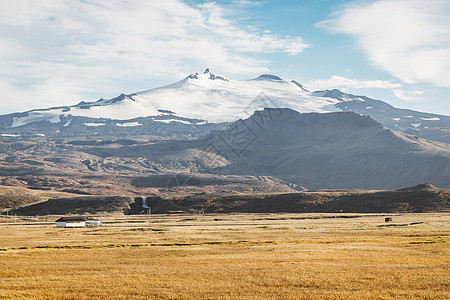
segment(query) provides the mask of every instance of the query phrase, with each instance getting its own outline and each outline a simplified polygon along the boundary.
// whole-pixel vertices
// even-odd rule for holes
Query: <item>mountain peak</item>
[[[230,81],[225,77],[220,75],[216,75],[212,73],[208,72],[210,73],[206,73],[209,74],[209,79],[211,80],[215,80]]]
[[[345,93],[337,89],[328,90],[327,88],[327,90],[319,91],[313,91],[312,95],[320,97],[324,97],[336,99],[337,100],[347,102],[345,101],[350,101],[357,100],[361,101],[361,97],[359,96],[354,95]]]
[[[199,74],[197,73],[193,73],[189,75],[188,74],[187,79],[198,79],[199,77],[198,78]]]
[[[191,79],[204,79],[215,80],[230,81],[224,76],[213,74],[210,70],[210,68],[206,68],[206,70],[200,75],[199,73],[191,74],[186,78]]]
[[[255,79],[253,80],[260,80],[277,81],[284,81],[283,79],[276,75],[268,74],[263,74],[261,75]]]

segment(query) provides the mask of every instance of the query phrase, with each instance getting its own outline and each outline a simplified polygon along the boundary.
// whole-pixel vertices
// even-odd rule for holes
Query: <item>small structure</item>
[[[56,220],[56,227],[84,227],[86,226],[86,222],[85,218],[81,217],[63,217]]]
[[[92,226],[103,226],[103,223],[100,221],[92,221],[87,225]]]
[[[385,220],[385,222],[391,222],[392,221],[392,217],[386,217]]]

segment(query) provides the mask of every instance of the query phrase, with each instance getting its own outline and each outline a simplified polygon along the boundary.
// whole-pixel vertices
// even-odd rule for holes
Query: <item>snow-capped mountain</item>
[[[12,122],[6,127],[13,128],[27,124],[45,120],[54,123],[59,123],[63,117],[72,116],[126,120],[143,117],[159,116],[165,114],[217,123],[234,121],[239,118],[248,117],[253,111],[267,107],[289,107],[302,112],[326,112],[335,111],[334,105],[340,101],[314,96],[303,88],[299,83],[286,81],[277,76],[265,74],[251,80],[230,80],[223,76],[213,74],[207,69],[203,74],[194,73],[180,81],[169,85],[128,95],[122,95],[110,100],[101,99],[95,102],[81,102],[75,105],[45,109],[34,110],[12,116]]]
[[[269,107],[276,108],[287,107],[302,112],[327,112],[336,111],[335,105],[339,100],[313,96],[298,83],[286,81],[277,76],[265,74],[250,80],[232,80],[214,74],[208,69],[202,74],[192,74],[179,82],[166,86],[137,93],[131,97],[137,102],[150,108],[169,110],[185,117],[205,120],[209,122],[229,122],[250,116],[254,111]]]
[[[67,135],[131,135],[142,134],[163,136],[168,126],[182,127],[187,136],[191,130],[200,133],[213,129],[210,125],[233,121],[251,116],[254,111],[266,108],[289,108],[303,113],[314,112],[322,113],[329,112],[350,111],[369,116],[391,129],[408,132],[428,138],[450,143],[450,117],[394,108],[385,102],[362,96],[357,96],[343,93],[337,90],[310,92],[301,84],[293,80],[287,81],[277,76],[265,74],[251,80],[233,80],[213,73],[208,68],[201,74],[191,74],[182,80],[173,84],[128,95],[121,95],[110,100],[101,99],[95,102],[81,102],[76,105],[37,110],[0,116],[0,136],[44,135],[55,137]],[[202,130],[192,129],[201,126]]]

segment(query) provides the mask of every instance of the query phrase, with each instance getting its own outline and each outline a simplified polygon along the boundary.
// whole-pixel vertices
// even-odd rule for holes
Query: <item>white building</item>
[[[86,225],[86,223],[85,218],[81,217],[63,217],[61,218],[56,220],[56,227],[85,227]]]

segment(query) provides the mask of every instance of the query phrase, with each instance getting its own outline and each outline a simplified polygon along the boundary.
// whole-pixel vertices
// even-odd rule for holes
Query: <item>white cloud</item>
[[[398,83],[393,83],[388,81],[376,80],[364,80],[352,79],[340,76],[333,76],[327,79],[323,79],[313,80],[306,83],[307,87],[312,90],[328,89],[339,88],[344,88],[359,89],[366,88],[389,89],[400,88],[402,85]]]
[[[377,1],[359,1],[349,5],[343,10],[335,13],[330,20],[318,23],[319,27],[327,28],[330,32],[348,34],[354,36],[371,61],[377,66],[386,70],[401,80],[407,83],[429,83],[439,86],[450,86],[450,0],[379,0]]]
[[[392,90],[392,91],[396,97],[402,100],[409,101],[420,101],[420,99],[421,98],[417,97],[424,94],[424,91],[418,90],[410,90],[396,89]]]
[[[212,3],[190,6],[179,0],[134,0],[130,1],[116,0],[105,1],[51,0],[23,0],[19,1],[0,1],[0,85],[8,88],[2,89],[1,112],[5,112],[6,102],[21,96],[16,105],[8,103],[9,107],[18,109],[20,102],[29,103],[28,107],[43,107],[47,105],[73,104],[93,92],[119,90],[118,85],[133,81],[157,79],[174,80],[205,67],[212,67],[214,71],[230,74],[250,74],[266,72],[271,62],[251,57],[256,53],[284,53],[291,55],[300,53],[309,46],[299,37],[283,37],[268,31],[244,29],[235,24],[220,5]]]
[[[236,0],[234,1],[233,2],[233,3],[241,6],[258,6],[262,4],[262,2],[258,1],[241,0]]]

